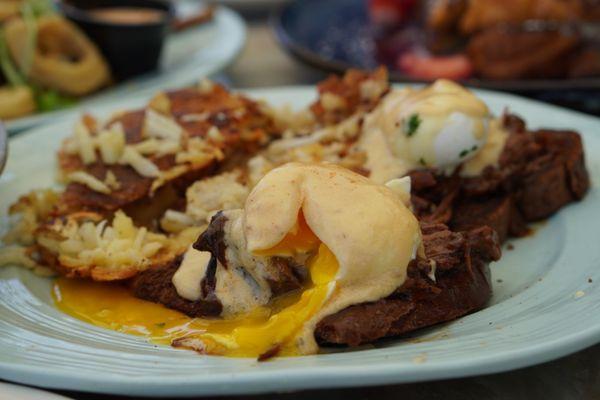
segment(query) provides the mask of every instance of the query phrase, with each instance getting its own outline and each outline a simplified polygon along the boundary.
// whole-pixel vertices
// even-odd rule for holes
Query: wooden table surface
[[[400,385],[360,388],[306,391],[301,392],[239,397],[225,397],[225,399],[280,399],[284,400],[315,399],[339,400],[368,399],[380,400],[393,399],[413,400],[430,399],[453,400],[528,400],[532,399],[559,400],[583,399],[596,400],[600,399],[600,344],[572,355],[545,364],[514,371],[478,377]],[[327,75],[303,65],[294,60],[278,47],[274,38],[263,19],[251,21],[248,30],[248,42],[239,58],[223,73],[215,77],[237,88],[313,84]],[[77,400],[98,400],[119,399],[124,397],[59,391],[59,393]]]

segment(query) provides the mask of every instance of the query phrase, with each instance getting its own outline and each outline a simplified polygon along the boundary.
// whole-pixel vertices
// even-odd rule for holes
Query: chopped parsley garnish
[[[464,149],[459,153],[459,157],[462,158],[463,158],[469,154],[471,152],[475,152],[478,148],[478,146],[476,145],[472,145],[474,146],[470,149]]]
[[[424,166],[427,166],[427,164],[424,158],[422,156],[419,160],[419,163]]]
[[[159,328],[164,328],[166,324],[165,322],[160,322],[162,323],[156,323],[155,326]]]
[[[406,122],[406,128],[405,126],[406,134],[409,138],[410,137],[414,135],[418,129],[421,123],[421,120],[418,114],[411,114]]]

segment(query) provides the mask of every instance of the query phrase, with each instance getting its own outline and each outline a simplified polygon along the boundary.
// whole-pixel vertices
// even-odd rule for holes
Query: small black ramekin
[[[114,78],[119,81],[148,72],[157,68],[165,39],[169,31],[170,24],[174,13],[171,3],[166,0],[64,0],[57,3],[66,17],[76,23],[98,46],[106,58],[111,67]],[[157,9],[164,12],[164,17],[159,20],[146,23],[126,24],[108,22],[93,16],[89,11],[95,9],[107,7],[128,7]]]

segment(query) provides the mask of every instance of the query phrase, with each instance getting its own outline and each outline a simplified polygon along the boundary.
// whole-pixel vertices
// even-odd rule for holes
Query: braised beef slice
[[[273,296],[278,296],[301,288],[305,278],[302,273],[303,267],[296,264],[290,257],[273,257],[271,260],[272,271],[275,273],[270,277],[266,279],[271,289]]]
[[[468,233],[458,233],[449,231],[443,224],[422,224],[424,245],[427,258],[409,263],[407,279],[404,284],[388,297],[379,301],[351,306],[335,314],[326,317],[318,323],[315,332],[315,338],[321,345],[338,344],[354,346],[371,342],[384,337],[394,336],[439,323],[452,320],[483,307],[491,296],[488,263],[500,257],[499,241],[495,231],[488,227],[482,227]],[[437,265],[434,282],[429,276],[432,263]]]
[[[465,198],[455,206],[450,226],[454,231],[466,231],[483,226],[488,226],[496,231],[501,242],[504,242],[509,236],[523,236],[527,234],[529,230],[520,212],[516,207],[514,203],[513,196],[509,194],[505,194],[489,198],[470,200]]]
[[[225,235],[224,228],[227,218],[222,211],[220,211],[212,217],[208,227],[199,237],[192,247],[197,250],[210,252],[221,264],[224,268],[228,268],[228,262],[225,255],[226,245],[224,239]]]
[[[159,268],[155,268],[144,271],[133,278],[131,283],[134,295],[139,298],[150,301],[162,304],[169,308],[179,311],[191,317],[214,317],[219,316],[222,310],[222,304],[214,297],[208,301],[204,300],[192,301],[187,300],[179,296],[172,282],[172,278],[179,267],[182,260],[181,255],[168,264]]]
[[[585,166],[583,149],[580,136],[576,132],[543,130],[537,131],[526,131],[524,122],[517,116],[508,114],[503,117],[503,124],[509,131],[509,136],[499,160],[499,167],[487,167],[480,176],[458,179],[454,176],[446,176],[434,170],[426,170],[410,173],[413,180],[412,203],[419,220],[448,223],[454,230],[464,230],[486,225],[495,229],[503,242],[510,236],[522,236],[528,232],[526,223],[546,218],[567,204],[582,198],[589,188],[589,178]]]

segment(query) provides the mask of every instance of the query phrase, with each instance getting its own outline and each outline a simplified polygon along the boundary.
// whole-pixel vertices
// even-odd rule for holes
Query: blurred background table
[[[222,75],[233,88],[250,88],[255,87],[314,84],[328,75],[327,73],[301,63],[288,54],[277,42],[274,33],[264,18],[249,20],[247,42],[239,57]]]
[[[269,25],[267,16],[256,13],[252,15],[245,15],[248,23],[248,36],[246,45],[238,59],[223,73],[218,75],[234,88],[245,88],[292,85],[303,85],[314,84],[326,77],[328,73],[302,63],[289,54],[278,44],[273,31]],[[600,116],[600,93],[596,90],[561,90],[559,91],[543,91],[523,93],[532,98]]]
[[[484,376],[441,381],[374,387],[322,390],[239,397],[225,397],[229,399],[281,399],[286,400],[309,399],[317,400],[358,399],[394,399],[419,400],[423,399],[464,400],[519,400],[524,399],[567,400],[576,399],[595,400],[600,399],[600,344],[580,352],[549,363],[514,371]],[[249,15],[248,20],[248,41],[239,58],[226,70],[214,78],[223,81],[235,88],[313,84],[324,78],[327,74],[300,63],[284,52],[277,43],[263,15]],[[122,397],[60,391],[56,392],[78,400],[108,400]]]

